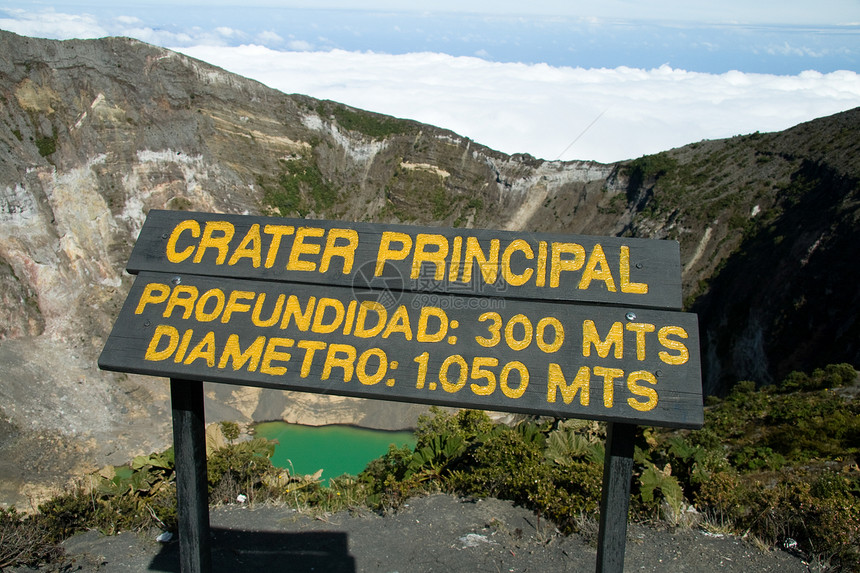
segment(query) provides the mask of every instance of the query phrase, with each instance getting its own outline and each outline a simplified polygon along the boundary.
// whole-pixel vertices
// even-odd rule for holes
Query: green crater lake
[[[265,422],[255,426],[256,436],[278,441],[272,460],[273,465],[290,470],[291,474],[310,475],[323,468],[323,480],[327,485],[329,479],[338,477],[344,474],[356,475],[362,471],[369,462],[381,456],[387,452],[391,443],[399,447],[405,444],[414,448],[416,440],[412,431],[383,431],[344,425],[308,426],[283,422]]]

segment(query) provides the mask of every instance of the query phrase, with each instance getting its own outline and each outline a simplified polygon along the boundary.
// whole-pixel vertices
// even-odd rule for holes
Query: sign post
[[[601,500],[596,573],[623,573],[624,552],[626,541],[627,517],[630,495],[634,448],[633,442],[635,431],[635,425],[611,422],[607,428],[607,438]]]
[[[609,422],[597,571],[621,571],[632,462],[632,434],[637,424],[697,428],[703,421],[697,317],[680,310],[680,257],[677,243],[643,239],[448,229],[162,211],[149,213],[127,267],[138,275],[98,362],[105,369],[171,378],[178,464],[181,439],[202,439],[202,404],[190,406],[179,389],[205,381],[289,390]],[[180,492],[180,521],[188,519],[189,535],[205,536],[205,458],[190,463],[203,478],[203,488],[190,482]],[[189,571],[208,570],[203,557]],[[208,553],[208,539],[196,551]]]
[[[181,571],[198,572],[211,571],[211,559],[206,451],[205,437],[203,384],[199,381],[171,379],[170,383],[178,507],[178,532],[180,548]]]

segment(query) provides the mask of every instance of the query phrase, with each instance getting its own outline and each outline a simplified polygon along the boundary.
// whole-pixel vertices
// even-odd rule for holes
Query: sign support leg
[[[209,573],[211,569],[211,554],[205,436],[203,382],[170,378],[178,509],[178,531],[180,547],[180,564],[182,573]]]
[[[607,429],[607,438],[601,500],[596,569],[597,573],[623,573],[628,511],[630,495],[633,463],[635,424],[609,423]]]

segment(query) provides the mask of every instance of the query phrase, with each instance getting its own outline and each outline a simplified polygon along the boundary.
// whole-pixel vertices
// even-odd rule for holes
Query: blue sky
[[[706,2],[663,0],[549,1],[397,2],[385,0],[367,1],[357,10],[354,2],[334,0],[276,2],[272,0],[114,3],[97,0],[46,0],[22,2],[0,0],[0,28],[26,35],[61,39],[123,35],[178,50],[289,92],[297,92],[446,127],[486,145],[509,153],[527,152],[542,158],[619,160],[695,141],[757,131],[772,131],[860,105],[860,0]]]

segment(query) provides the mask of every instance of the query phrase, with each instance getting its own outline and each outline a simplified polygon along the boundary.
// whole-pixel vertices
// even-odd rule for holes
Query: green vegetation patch
[[[47,137],[40,137],[35,140],[35,143],[39,152],[42,157],[46,157],[56,152],[57,146],[57,137],[55,133],[54,135]]]
[[[477,215],[484,204],[480,198],[468,198],[449,189],[444,178],[428,169],[398,167],[395,171],[385,188],[388,201],[384,215],[392,215],[403,221],[421,220],[425,221],[429,218],[434,221],[444,222],[453,218],[453,226],[457,227],[464,224],[470,213]]]
[[[640,186],[643,182],[654,181],[677,168],[678,161],[665,152],[655,154],[643,156],[631,162],[627,167],[627,174],[630,180],[630,184],[636,187]]]
[[[263,200],[266,206],[276,211],[282,216],[305,216],[311,211],[321,213],[331,209],[337,200],[338,195],[337,191],[331,183],[326,180],[317,165],[306,159],[280,161],[283,169],[274,182],[258,178],[258,183],[264,190]]]
[[[415,128],[412,122],[361,110],[356,110],[329,102],[320,102],[315,111],[322,117],[333,117],[339,126],[347,130],[357,132],[377,140],[384,139],[389,136],[414,132]]]

